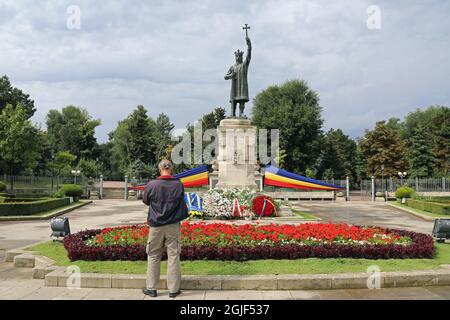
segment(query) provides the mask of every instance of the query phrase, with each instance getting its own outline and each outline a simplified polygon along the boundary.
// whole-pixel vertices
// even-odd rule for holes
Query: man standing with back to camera
[[[147,222],[150,227],[147,248],[148,260],[147,281],[146,283],[147,287],[142,291],[147,295],[151,297],[157,297],[157,288],[160,278],[160,262],[165,248],[167,248],[168,261],[167,274],[167,286],[169,290],[169,297],[174,298],[180,294],[181,274],[180,256],[181,248],[181,241],[180,222],[188,217],[188,209],[184,199],[184,187],[180,180],[172,176],[173,170],[173,164],[168,160],[162,160],[158,166],[161,175],[155,180],[150,181],[145,188],[143,198],[143,202],[149,206]]]

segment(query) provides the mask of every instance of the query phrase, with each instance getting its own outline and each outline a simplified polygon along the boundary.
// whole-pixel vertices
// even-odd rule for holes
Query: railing
[[[350,181],[348,188],[350,193],[345,195],[350,198],[352,193],[355,197],[368,198],[374,198],[376,192],[394,192],[399,186],[409,186],[417,192],[450,192],[450,177],[441,178],[419,178],[397,179],[390,178],[384,179],[372,179],[357,181]],[[16,176],[2,175],[0,178],[7,186],[7,192],[22,193],[38,193],[49,194],[58,190],[58,186],[65,184],[71,184],[75,183],[83,187],[84,191],[97,191],[102,195],[102,177],[99,179],[88,179],[84,177],[59,177],[37,176]],[[342,192],[346,193],[347,187],[347,180],[330,179],[328,180],[318,180],[325,183],[333,184],[343,188]],[[290,189],[266,186],[263,191],[294,192],[305,192],[305,190]],[[149,179],[130,179],[126,183],[127,187],[138,184],[147,183]],[[125,190],[125,198],[127,195],[127,190]],[[11,181],[13,186],[11,191]]]
[[[29,192],[32,193],[47,193],[56,192],[59,186],[63,184],[77,184],[85,188],[90,184],[94,186],[98,184],[98,179],[90,180],[86,178],[82,177],[64,177],[32,176],[28,176],[2,175],[0,179],[6,184],[8,192],[25,193]]]

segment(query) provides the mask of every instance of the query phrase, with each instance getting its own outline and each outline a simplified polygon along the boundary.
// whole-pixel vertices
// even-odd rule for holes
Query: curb
[[[373,274],[361,273],[349,273],[345,274],[281,275],[230,276],[223,275],[217,276],[203,276],[187,275],[182,277],[181,289],[188,290],[322,290],[345,289],[367,289],[372,282]],[[450,285],[450,270],[426,270],[422,271],[400,272],[380,272],[380,288],[431,286],[441,286]],[[146,275],[105,274],[81,273],[79,284],[81,288],[109,288],[132,289],[143,289],[146,284]],[[52,287],[67,287],[68,282],[73,280],[74,273],[66,272],[64,268],[59,268],[45,275],[45,286]],[[159,289],[167,289],[166,276],[162,276],[159,285]]]
[[[186,275],[182,277],[181,289],[188,290],[321,290],[344,289],[366,289],[371,286],[374,279],[374,273],[341,273],[339,274],[314,274],[256,275],[241,276],[231,275]],[[146,274],[140,274],[133,275],[125,274],[75,273],[67,271],[68,267],[55,266],[55,261],[47,257],[34,255],[32,251],[26,251],[21,248],[8,251],[5,261],[14,263],[14,267],[33,268],[33,279],[44,279],[46,287],[69,287],[68,282],[73,282],[74,278],[79,276],[80,281],[76,281],[80,288],[107,288],[130,289],[143,289],[146,285]],[[450,285],[450,265],[442,265],[441,269],[431,270],[393,272],[379,272],[379,283],[382,288],[429,286],[441,286]],[[159,285],[159,289],[167,289],[167,277],[162,275]]]
[[[67,213],[93,203],[93,201],[91,200],[87,200],[75,206],[58,211],[44,216],[6,216],[0,217],[0,222],[7,221],[32,221],[47,220]]]
[[[393,203],[386,202],[387,205],[398,209],[413,215],[427,221],[434,221],[439,218],[432,217],[422,214],[416,212],[407,208],[406,208],[392,204]]]

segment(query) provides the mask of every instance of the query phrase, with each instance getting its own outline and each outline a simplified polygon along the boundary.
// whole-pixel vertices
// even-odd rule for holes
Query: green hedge
[[[73,184],[66,184],[61,187],[59,191],[63,193],[67,196],[72,197],[79,197],[83,194],[83,190],[81,186]]]
[[[65,206],[70,204],[70,198],[63,198],[61,199],[44,199],[36,201],[30,202],[8,203],[4,203],[0,204],[0,216],[12,216],[31,215]]]
[[[2,192],[6,190],[7,188],[6,184],[1,181],[0,182],[0,192]]]
[[[450,204],[439,203],[420,200],[407,199],[406,201],[406,205],[412,208],[413,208],[425,211],[436,214],[446,215],[450,215]]]
[[[38,201],[42,200],[46,200],[42,198],[19,198],[13,197],[15,198],[6,198],[4,202],[7,203],[20,203],[27,202],[25,203]]]
[[[429,197],[428,201],[439,203],[450,204],[450,197],[439,197],[435,196],[437,197]]]

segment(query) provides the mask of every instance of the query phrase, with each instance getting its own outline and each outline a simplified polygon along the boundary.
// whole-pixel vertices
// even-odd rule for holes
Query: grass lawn
[[[247,275],[270,274],[307,274],[330,273],[366,272],[368,267],[375,265],[379,267],[382,272],[395,271],[439,269],[441,264],[450,264],[450,244],[444,244],[436,243],[436,256],[432,259],[400,259],[378,260],[344,258],[328,259],[311,258],[292,260],[256,260],[244,262],[220,261],[182,261],[182,273],[186,275]],[[81,272],[90,273],[140,274],[146,274],[147,261],[77,261],[71,262],[67,257],[66,251],[61,243],[51,241],[28,248],[28,250],[35,251],[39,254],[52,258],[60,266],[76,265],[80,268]],[[166,262],[162,261],[162,274],[166,273]]]
[[[292,213],[293,213],[298,216],[306,220],[316,220],[319,219],[315,216],[311,214],[300,211],[301,210],[293,209],[291,207]]]
[[[450,218],[450,215],[441,215],[429,212],[414,208],[408,206],[397,201],[388,202],[396,207],[408,209],[414,212],[425,215],[430,217],[437,218]]]

